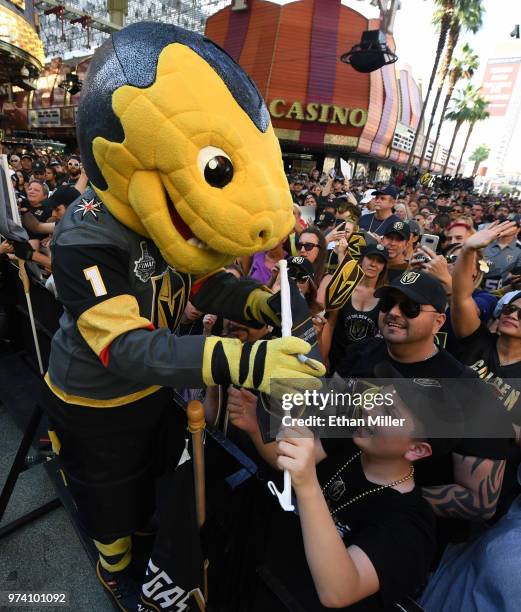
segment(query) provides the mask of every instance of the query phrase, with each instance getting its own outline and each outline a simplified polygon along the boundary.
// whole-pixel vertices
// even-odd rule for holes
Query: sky
[[[397,47],[396,51],[399,57],[398,63],[410,65],[416,78],[422,81],[424,92],[428,84],[438,37],[438,33],[432,22],[432,17],[435,7],[433,0],[401,0],[401,8],[398,12],[395,20],[394,35]],[[465,33],[461,36],[461,44],[467,41],[480,58],[480,65],[471,82],[476,86],[481,85],[487,61],[491,57],[497,56],[496,49],[499,44],[511,44],[515,40],[510,37],[510,33],[516,24],[521,24],[521,0],[483,0],[485,11],[482,28],[477,34]],[[497,122],[486,121],[476,127],[469,143],[467,155],[471,153],[478,144],[492,141],[497,130]],[[521,163],[516,162],[521,158],[521,120],[517,127],[506,163],[506,169],[521,171]],[[453,124],[447,123],[442,131],[442,143],[449,144],[452,134]],[[456,142],[456,149],[461,150],[466,133],[462,130]],[[369,3],[353,0],[348,3],[355,8]],[[521,56],[521,41],[517,41],[519,52]]]
[[[416,79],[422,82],[424,91],[428,85],[438,38],[438,33],[432,22],[432,16],[435,9],[434,0],[400,0],[401,7],[396,16],[394,27],[394,35],[399,66],[409,64]],[[521,24],[521,0],[484,0],[483,4],[485,9],[483,27],[476,35],[466,34],[461,35],[461,44],[468,42],[480,58],[480,65],[472,80],[473,84],[477,86],[481,85],[487,60],[495,55],[496,46],[504,42],[511,43],[510,33],[516,24]],[[475,131],[469,143],[468,152],[472,152],[473,148],[482,142],[487,142],[495,125],[490,122],[483,122]],[[342,3],[353,8],[369,18],[378,17],[378,10],[370,4],[369,0],[342,0]],[[515,135],[510,156],[511,165],[515,165],[517,159],[521,159],[521,120]],[[449,144],[453,127],[449,124],[443,128],[441,139],[444,144]],[[463,129],[456,143],[456,149],[461,148],[465,135]],[[519,55],[521,55],[521,41],[517,41],[519,45]],[[277,0],[281,4],[286,4],[287,0]],[[521,173],[521,161],[518,168]]]

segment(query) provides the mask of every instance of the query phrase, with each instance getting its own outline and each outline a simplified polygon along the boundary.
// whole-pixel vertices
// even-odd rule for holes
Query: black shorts
[[[133,403],[113,408],[93,408],[63,402],[48,389],[44,392],[43,407],[49,418],[50,428],[55,431],[61,445],[59,460],[70,492],[76,504],[82,525],[91,538],[108,541],[127,535],[143,527],[155,510],[155,479],[164,472],[165,465],[176,466],[187,435],[185,412],[173,402],[172,390],[165,388]]]

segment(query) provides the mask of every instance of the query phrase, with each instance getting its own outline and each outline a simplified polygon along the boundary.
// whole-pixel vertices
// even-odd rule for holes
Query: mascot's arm
[[[191,300],[195,307],[202,311],[221,316],[247,325],[251,327],[259,327],[265,325],[280,326],[279,315],[270,306],[268,302],[273,294],[253,279],[237,279],[233,274],[222,271],[195,282],[192,289]]]
[[[166,328],[155,329],[149,318],[141,316],[136,298],[131,294],[128,279],[129,262],[128,253],[113,245],[60,246],[53,245],[53,273],[59,297],[64,306],[76,321],[77,329],[89,347],[99,358],[103,365],[121,377],[151,385],[193,387],[202,386],[201,364],[203,360],[204,338],[195,336],[176,337]]]
[[[310,351],[310,345],[297,337],[242,344],[239,340],[197,336],[176,337],[167,329],[155,329],[149,319],[140,315],[137,299],[129,292],[128,280],[129,256],[116,246],[85,246],[81,248],[55,245],[53,249],[53,272],[60,300],[75,319],[77,327],[84,340],[106,367],[120,376],[152,385],[191,387],[232,383],[269,392],[270,378],[307,378],[325,373],[320,362],[312,361],[312,365],[302,364],[294,355]]]

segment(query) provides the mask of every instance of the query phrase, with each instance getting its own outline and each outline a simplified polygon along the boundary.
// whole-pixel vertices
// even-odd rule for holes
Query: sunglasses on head
[[[514,304],[505,304],[501,310],[501,314],[506,315],[510,315],[516,313],[519,320],[520,319],[521,321],[521,317],[520,315],[521,311],[521,307]]]
[[[310,252],[313,248],[317,248],[320,249],[320,247],[318,244],[306,242],[302,242],[298,245],[299,250],[303,248],[305,251]]]
[[[422,305],[409,299],[405,299],[392,295],[384,295],[381,299],[379,304],[381,312],[386,313],[391,311],[397,304],[401,312],[406,318],[411,319],[417,318],[421,312],[438,312],[435,310],[421,310]]]
[[[288,275],[289,279],[295,282],[305,282],[311,278],[310,275],[306,275],[301,273],[291,273],[291,271]]]

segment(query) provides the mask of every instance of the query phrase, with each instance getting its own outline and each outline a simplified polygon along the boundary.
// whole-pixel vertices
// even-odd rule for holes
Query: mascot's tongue
[[[169,213],[173,224],[176,229],[185,240],[189,240],[191,238],[195,236],[189,227],[183,220],[180,215],[177,211],[172,201],[167,194],[167,200]]]

